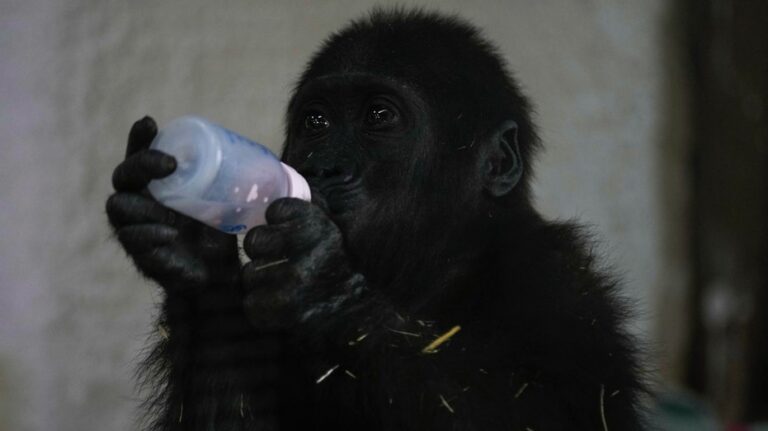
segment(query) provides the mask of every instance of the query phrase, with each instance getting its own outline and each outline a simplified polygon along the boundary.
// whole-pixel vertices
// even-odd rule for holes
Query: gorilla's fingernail
[[[163,166],[166,170],[170,171],[174,171],[177,167],[177,163],[175,158],[171,156],[169,156],[164,158]]]
[[[155,133],[157,129],[157,125],[155,121],[151,116],[147,115],[143,116],[139,121],[143,127],[149,131],[151,133]]]

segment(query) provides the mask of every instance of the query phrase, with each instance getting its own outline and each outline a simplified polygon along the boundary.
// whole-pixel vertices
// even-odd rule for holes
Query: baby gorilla
[[[106,205],[118,238],[141,271],[164,287],[165,298],[159,324],[163,335],[144,365],[144,383],[156,391],[148,403],[152,428],[162,430],[437,430],[642,430],[638,404],[643,390],[634,342],[622,328],[628,309],[617,296],[615,279],[599,271],[578,227],[544,220],[532,206],[529,187],[534,154],[539,146],[527,101],[491,44],[463,20],[431,13],[379,10],[332,35],[302,74],[289,105],[283,159],[306,177],[313,188],[313,203],[284,198],[269,206],[266,225],[251,229],[243,244],[251,262],[240,265],[235,237],[218,232],[159,205],[146,192],[146,184],[175,170],[174,158],[148,148],[157,128],[149,117],[136,123],[130,133],[127,159],[114,170],[115,192]]]

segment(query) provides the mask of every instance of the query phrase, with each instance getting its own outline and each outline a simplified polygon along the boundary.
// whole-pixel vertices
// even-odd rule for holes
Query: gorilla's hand
[[[275,201],[269,207],[265,216],[268,224],[256,227],[249,231],[244,242],[245,253],[253,260],[243,267],[242,276],[245,292],[245,311],[253,324],[262,328],[275,328],[305,322],[331,314],[358,296],[363,287],[362,276],[351,270],[340,230],[317,205],[293,198],[286,198]]]
[[[107,214],[119,240],[140,271],[167,289],[175,292],[192,290],[213,282],[226,282],[238,277],[240,264],[238,259],[236,237],[219,232],[160,204],[145,189],[152,179],[165,177],[176,169],[175,158],[161,152],[148,148],[157,132],[157,126],[152,118],[146,117],[134,123],[129,135],[125,160],[117,166],[113,173],[113,185],[116,193],[109,197],[106,206]]]

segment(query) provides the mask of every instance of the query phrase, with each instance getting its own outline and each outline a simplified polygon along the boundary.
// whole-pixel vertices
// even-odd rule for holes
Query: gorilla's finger
[[[196,287],[205,284],[208,278],[206,271],[200,263],[190,255],[172,247],[167,246],[155,248],[145,253],[132,256],[139,269],[148,276],[157,280],[164,286],[173,285],[185,284],[191,287]]]
[[[296,252],[306,251],[314,248],[322,241],[326,239],[330,239],[335,235],[339,234],[338,228],[323,214],[319,208],[314,208],[308,217],[301,218],[289,223],[288,225],[292,232],[290,244],[291,251]]]
[[[159,151],[150,149],[133,154],[117,166],[113,172],[112,181],[114,189],[118,191],[138,191],[146,187],[152,179],[161,178],[171,174],[176,168],[176,161],[174,157]]]
[[[315,205],[320,209],[327,215],[330,211],[327,199],[324,194],[322,194],[319,188],[311,187],[311,203]]]
[[[247,256],[252,259],[268,258],[286,256],[290,250],[289,244],[290,226],[282,225],[261,225],[255,227],[248,232],[243,242],[243,248]]]
[[[130,130],[128,140],[126,152],[126,158],[135,153],[141,150],[148,149],[157,132],[157,125],[153,118],[146,116],[145,117],[135,122]]]
[[[117,233],[118,239],[125,249],[130,254],[138,254],[145,253],[155,248],[168,245],[176,239],[178,235],[178,230],[170,226],[159,224],[141,224],[137,225],[131,225],[120,228]]]
[[[176,221],[176,214],[153,199],[134,193],[116,193],[108,198],[106,208],[108,217],[110,222],[114,227],[119,228],[129,224],[159,223],[169,225],[175,225]]]
[[[252,261],[243,266],[241,273],[244,287],[248,291],[262,291],[266,294],[273,290],[285,290],[286,294],[293,282],[294,271],[287,257],[273,260],[263,259]]]
[[[298,218],[311,216],[317,208],[308,202],[295,198],[281,198],[270,204],[265,214],[266,221],[270,224],[281,224]]]

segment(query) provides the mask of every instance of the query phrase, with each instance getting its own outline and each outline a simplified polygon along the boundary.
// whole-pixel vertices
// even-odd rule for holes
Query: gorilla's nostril
[[[324,179],[328,179],[336,177],[342,177],[346,179],[352,174],[348,174],[341,169],[337,167],[318,167],[313,169],[309,169],[307,172],[309,175]]]

